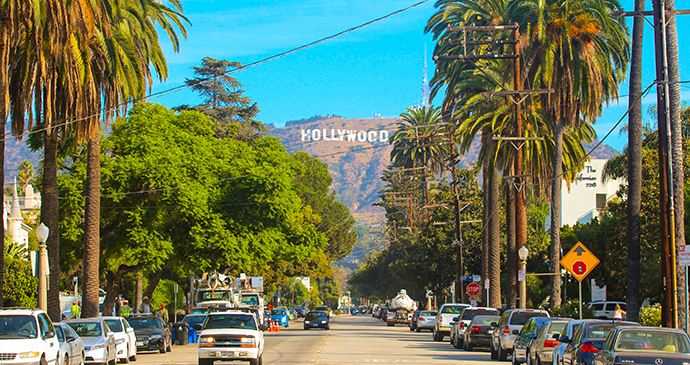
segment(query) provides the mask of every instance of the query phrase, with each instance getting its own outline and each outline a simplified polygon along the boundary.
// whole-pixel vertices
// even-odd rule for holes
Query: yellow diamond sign
[[[581,281],[599,264],[600,260],[579,241],[562,259],[560,262],[563,267],[571,273],[571,275],[579,281]]]

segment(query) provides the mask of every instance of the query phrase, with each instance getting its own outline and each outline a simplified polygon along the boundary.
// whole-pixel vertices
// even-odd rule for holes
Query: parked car
[[[314,308],[314,310],[327,312],[326,313],[328,314],[329,318],[332,317],[332,312],[331,308],[325,305],[319,305]]]
[[[513,344],[512,359],[512,364],[517,365],[527,362],[527,358],[529,357],[529,348],[535,340],[540,329],[548,322],[559,320],[559,318],[549,317],[532,317],[524,324],[522,328],[517,334],[517,336]]]
[[[322,311],[311,311],[305,316],[304,323],[304,329],[308,330],[311,328],[323,328],[329,331],[330,327],[330,324],[328,316],[326,312]]]
[[[568,343],[563,352],[562,357],[564,365],[592,365],[596,354],[602,346],[610,331],[617,327],[628,326],[640,327],[640,323],[632,322],[601,320],[584,320],[575,331],[572,338],[567,338],[561,337],[559,341]]]
[[[45,312],[39,309],[25,308],[10,308],[0,308],[0,352],[7,355],[2,358],[3,362],[12,363],[37,363],[43,358],[46,363],[55,362],[58,356],[59,348],[59,341],[55,333],[55,329],[52,322]]]
[[[553,353],[555,347],[559,344],[558,340],[563,332],[567,323],[572,319],[560,319],[546,323],[538,330],[536,337],[529,346],[526,356],[526,362],[529,364],[536,364],[538,365],[552,363]]]
[[[505,361],[508,355],[512,352],[513,344],[517,335],[527,321],[533,317],[550,317],[549,313],[543,310],[527,309],[510,309],[502,313],[501,318],[492,332],[491,343],[491,358]]]
[[[623,311],[627,311],[627,303],[618,301],[598,301],[589,303],[588,307],[594,311],[595,318],[602,319],[613,319],[614,312],[617,305],[619,305]],[[626,320],[626,315],[623,315],[623,319]]]
[[[412,316],[409,324],[410,331],[414,331],[416,328],[418,318],[422,311],[420,310],[416,310]]]
[[[498,316],[499,314],[498,310],[494,308],[482,307],[469,307],[464,309],[458,317],[458,319],[451,328],[450,340],[457,348],[464,348],[464,333],[471,320],[477,315],[494,315]]]
[[[458,317],[462,310],[471,306],[467,304],[450,303],[446,303],[441,306],[434,321],[433,338],[436,341],[443,341],[444,337],[450,334],[450,330],[453,319]]]
[[[419,332],[422,330],[429,330],[433,332],[435,319],[437,315],[437,311],[421,311],[421,312],[417,320],[417,324],[414,331]]]
[[[249,361],[251,365],[261,365],[264,348],[263,330],[267,329],[266,325],[259,325],[257,317],[252,313],[229,311],[231,312],[210,313],[203,325],[196,324],[195,329],[201,332],[198,344],[198,365],[212,365],[214,360],[229,361]]]
[[[289,327],[289,317],[286,309],[282,308],[272,309],[270,316],[271,320],[276,321],[278,322],[279,326]]]
[[[108,326],[113,332],[116,340],[117,355],[117,359],[124,363],[128,363],[130,361],[136,361],[136,336],[133,329],[125,318],[119,317],[103,317],[103,318]]]
[[[669,365],[690,363],[690,340],[685,332],[677,329],[650,327],[621,327],[612,329],[601,348],[596,355],[593,364],[598,365],[629,364],[665,364]]]
[[[63,322],[70,326],[82,340],[84,344],[85,359],[85,363],[98,364],[108,364],[115,365],[117,358],[116,342],[114,334],[102,318],[91,318],[87,319],[74,319]]]
[[[172,348],[172,334],[169,326],[163,323],[163,322],[159,317],[152,315],[141,315],[139,316],[133,316],[129,317],[129,323],[134,329],[136,337],[136,343],[137,351],[150,351],[157,350],[161,353],[170,352]]]
[[[470,322],[464,331],[463,348],[466,351],[472,351],[476,347],[483,347],[490,348],[491,335],[493,328],[491,324],[499,321],[501,316],[495,315],[485,315],[481,314],[474,317]]]
[[[62,365],[71,365],[75,364],[82,365],[85,361],[85,354],[83,341],[69,325],[62,323],[54,323],[55,332],[59,342],[59,355],[57,364]]]
[[[182,320],[182,322],[187,323],[189,327],[189,328],[193,328],[195,324],[203,324],[207,316],[207,314],[187,314]]]
[[[568,343],[566,342],[560,342],[560,338],[564,336],[567,338],[572,338],[573,334],[577,328],[582,322],[582,320],[570,320],[566,325],[563,331],[559,337],[559,341],[556,346],[553,350],[552,359],[552,365],[564,365],[562,359],[563,350],[564,350]]]

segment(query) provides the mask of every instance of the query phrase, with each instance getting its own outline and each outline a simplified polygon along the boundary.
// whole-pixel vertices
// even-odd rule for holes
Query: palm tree
[[[619,8],[617,0],[586,0],[574,2],[565,0],[528,1],[514,3],[510,10],[514,17],[525,29],[530,42],[526,51],[527,78],[535,81],[533,86],[554,89],[555,93],[543,96],[541,104],[545,117],[554,127],[554,155],[552,173],[554,177],[551,187],[551,243],[549,259],[551,272],[558,272],[560,257],[560,228],[561,190],[563,170],[563,137],[566,127],[576,127],[582,118],[593,121],[600,115],[603,103],[618,98],[617,87],[624,77],[629,57],[629,45],[627,28],[623,20],[612,18],[611,13]],[[554,274],[551,278],[551,309],[560,303],[560,276]]]

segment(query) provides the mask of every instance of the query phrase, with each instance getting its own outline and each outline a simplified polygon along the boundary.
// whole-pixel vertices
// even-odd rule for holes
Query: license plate
[[[137,344],[135,345],[140,347],[144,345],[145,344],[141,341],[137,341],[136,343]]]
[[[221,358],[233,358],[234,356],[234,352],[221,352]]]

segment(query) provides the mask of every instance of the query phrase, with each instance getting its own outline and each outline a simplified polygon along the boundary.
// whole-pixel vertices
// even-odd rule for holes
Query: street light
[[[38,259],[38,268],[37,272],[38,276],[38,305],[41,310],[47,311],[47,269],[47,256],[46,243],[50,229],[42,223],[36,228],[36,236],[39,242]]]
[[[520,289],[520,308],[525,309],[526,307],[526,262],[529,252],[527,248],[523,245],[518,251],[518,255],[520,259],[520,268],[521,272],[524,276],[524,280],[520,282],[519,291]]]

